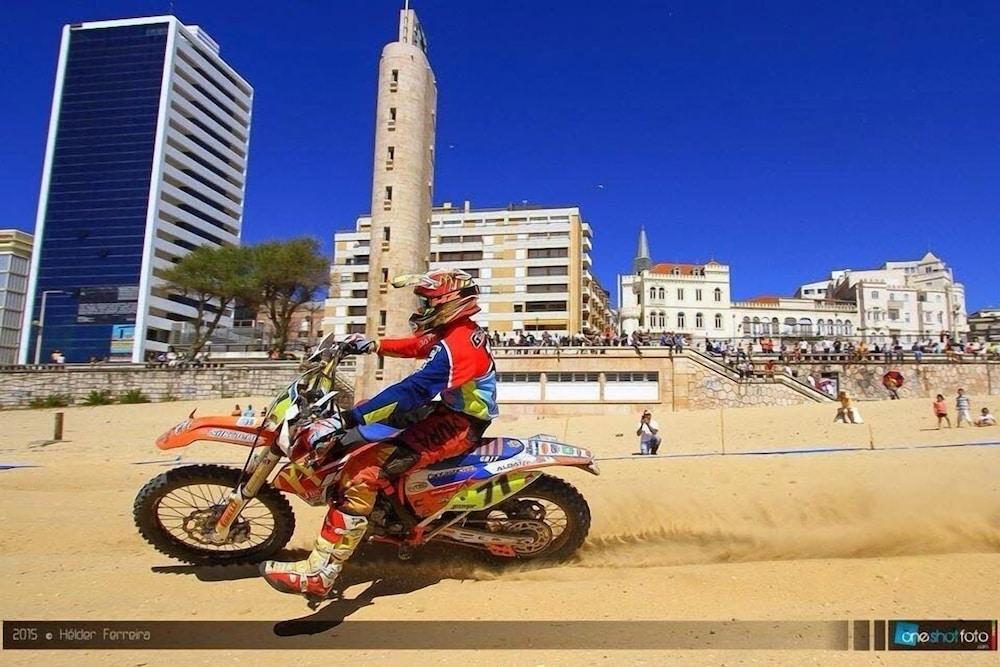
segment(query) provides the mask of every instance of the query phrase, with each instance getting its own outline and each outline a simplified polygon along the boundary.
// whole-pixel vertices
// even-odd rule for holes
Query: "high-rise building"
[[[33,243],[32,235],[13,229],[2,229],[0,233],[0,365],[16,364],[27,291],[29,270]]]
[[[400,12],[398,40],[384,46],[379,64],[370,227],[368,231],[369,251],[364,287],[367,291],[366,329],[370,336],[404,335],[409,333],[408,318],[417,305],[411,289],[393,289],[389,283],[394,276],[427,272],[430,247],[430,222],[434,167],[434,148],[437,92],[434,74],[426,55],[427,42],[415,12],[407,8]],[[357,395],[364,396],[380,385],[396,381],[413,371],[414,361],[373,356],[362,358],[356,389]]]
[[[461,207],[447,203],[433,210],[431,221],[430,268],[460,268],[474,276],[481,290],[480,303],[482,311],[475,319],[492,332],[547,331],[554,334],[601,333],[613,326],[608,294],[592,272],[591,254],[594,234],[577,207],[543,207],[531,205],[513,205],[503,208],[473,209],[467,201]],[[364,216],[357,219],[355,229],[334,234],[335,257],[331,270],[331,289],[322,330],[340,335],[366,331],[371,308],[368,289],[372,218]]]
[[[31,323],[42,321],[39,352],[43,360],[56,348],[71,362],[108,357],[141,362],[148,351],[166,351],[171,332],[182,321],[197,315],[188,298],[164,289],[160,273],[197,246],[240,243],[253,88],[220,57],[219,46],[198,26],[185,26],[172,15],[70,24],[63,28],[36,221],[35,245],[24,326],[19,355],[22,362],[32,361],[39,327]]]

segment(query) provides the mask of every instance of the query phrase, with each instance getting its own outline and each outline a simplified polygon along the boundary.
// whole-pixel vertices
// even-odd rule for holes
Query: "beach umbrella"
[[[897,388],[901,387],[904,383],[904,376],[898,371],[890,371],[885,373],[883,377],[883,385],[887,387],[891,380]]]

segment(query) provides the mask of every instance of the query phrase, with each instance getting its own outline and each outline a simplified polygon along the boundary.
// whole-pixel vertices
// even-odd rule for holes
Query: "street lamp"
[[[50,294],[70,294],[63,290],[43,290],[41,299],[39,320],[36,322],[37,328],[34,361],[35,366],[40,364],[42,336],[44,325],[47,296]]]

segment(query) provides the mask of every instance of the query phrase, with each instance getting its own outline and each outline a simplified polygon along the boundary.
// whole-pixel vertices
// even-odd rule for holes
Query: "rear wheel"
[[[583,543],[589,531],[591,518],[589,506],[583,496],[569,483],[559,478],[543,474],[540,478],[507,500],[487,510],[470,514],[465,523],[467,527],[499,533],[529,536],[533,538],[531,544],[513,548],[514,557],[520,560],[562,561],[572,556]],[[499,560],[509,562],[510,558],[506,556],[495,556]]]
[[[255,497],[249,501],[232,527],[225,543],[215,543],[210,538],[212,529],[226,504],[230,493],[240,481],[240,470],[216,465],[196,465],[172,469],[152,479],[141,489],[134,502],[133,511],[135,523],[141,535],[161,553],[191,564],[230,564],[255,562],[269,558],[285,546],[294,532],[295,522],[293,511],[287,499],[269,485],[262,486]]]

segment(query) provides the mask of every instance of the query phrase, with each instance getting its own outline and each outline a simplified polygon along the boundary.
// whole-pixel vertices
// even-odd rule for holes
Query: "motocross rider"
[[[402,276],[392,280],[395,287],[413,285],[420,307],[409,319],[413,336],[369,341],[357,333],[347,340],[348,351],[357,354],[376,353],[383,356],[427,359],[417,371],[345,413],[345,428],[390,421],[421,408],[427,408],[439,393],[441,399],[428,414],[394,438],[371,447],[349,461],[338,482],[337,495],[328,512],[311,554],[304,560],[293,562],[266,561],[259,566],[264,579],[278,591],[322,598],[329,594],[340,571],[363,537],[379,490],[390,487],[392,479],[407,471],[422,468],[475,447],[492,419],[498,417],[494,362],[486,332],[469,318],[478,312],[478,286],[465,271],[441,269],[417,276]]]

